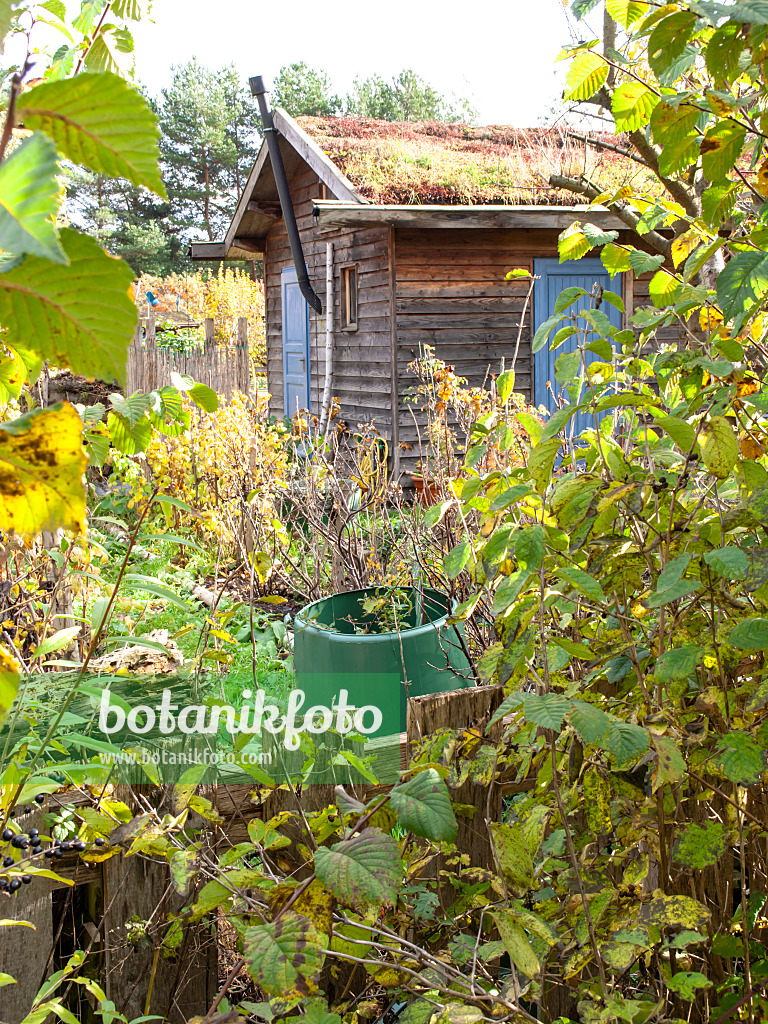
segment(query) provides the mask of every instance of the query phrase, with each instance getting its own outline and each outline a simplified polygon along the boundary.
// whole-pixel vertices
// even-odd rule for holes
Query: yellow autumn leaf
[[[33,536],[44,530],[54,530],[59,527],[80,532],[84,529],[85,495],[83,476],[89,460],[82,443],[82,422],[74,406],[65,402],[46,409],[36,409],[11,421],[0,424],[0,529],[24,536]]]
[[[758,192],[765,197],[768,197],[768,158],[765,158],[760,165],[755,176],[754,185]]]

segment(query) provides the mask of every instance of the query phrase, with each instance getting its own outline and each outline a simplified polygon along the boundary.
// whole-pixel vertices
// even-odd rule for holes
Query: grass
[[[557,130],[518,131],[504,126],[473,130],[461,125],[401,124],[360,120],[311,118],[300,122],[366,198],[379,203],[570,205],[575,201],[571,193],[551,189],[547,183],[551,173],[574,177],[585,175],[606,191],[614,192],[623,186],[631,185],[635,191],[651,191],[654,178],[638,164],[617,154],[584,144]]]
[[[198,664],[207,670],[213,687],[222,697],[238,706],[243,688],[264,689],[267,696],[280,705],[284,704],[293,685],[292,665],[285,639],[285,628],[279,613],[273,616],[255,612],[251,634],[251,614],[248,606],[223,596],[214,614],[191,596],[191,584],[205,578],[214,568],[210,555],[200,547],[181,547],[174,542],[158,539],[165,526],[159,517],[143,526],[128,562],[127,573],[149,577],[174,594],[182,606],[147,591],[122,587],[110,625],[108,641],[130,636],[145,637],[154,630],[167,630],[188,663],[200,658]],[[102,574],[105,586],[114,586],[128,545],[117,538],[104,534],[99,538],[109,557]],[[125,522],[130,515],[120,498],[101,502],[96,514],[112,516]]]

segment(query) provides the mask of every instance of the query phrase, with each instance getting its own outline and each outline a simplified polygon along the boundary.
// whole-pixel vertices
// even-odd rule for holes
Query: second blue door
[[[284,397],[284,415],[291,417],[295,416],[298,410],[310,409],[309,315],[308,306],[299,288],[295,269],[291,267],[282,270],[281,282],[282,330]]]
[[[538,278],[534,287],[534,315],[533,331],[553,314],[555,302],[562,291],[570,287],[579,287],[591,294],[595,283],[620,295],[622,291],[621,275],[610,277],[599,259],[587,259],[559,262],[556,258],[534,259],[534,275]],[[537,407],[542,405],[552,413],[557,408],[553,397],[561,391],[556,381],[554,364],[557,357],[564,353],[575,350],[578,344],[578,337],[573,335],[554,351],[549,350],[549,341],[534,357],[533,404]],[[607,316],[612,325],[620,329],[624,326],[622,312],[604,300],[600,308]],[[594,419],[586,414],[578,414],[574,424],[574,437],[586,428],[594,426]],[[589,294],[580,298],[568,308],[568,313],[590,308],[591,299]],[[586,363],[596,360],[599,356],[586,351]],[[582,320],[581,327],[586,326]]]

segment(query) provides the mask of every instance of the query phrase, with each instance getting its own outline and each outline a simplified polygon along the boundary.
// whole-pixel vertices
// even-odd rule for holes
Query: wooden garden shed
[[[328,242],[332,242],[333,338],[332,390],[349,425],[373,421],[388,441],[397,467],[408,470],[418,456],[414,406],[407,399],[415,381],[408,367],[427,344],[474,387],[513,360],[529,281],[505,279],[509,269],[522,266],[537,277],[533,302],[528,305],[515,366],[517,387],[531,402],[550,406],[554,353],[531,354],[531,339],[537,325],[550,315],[561,288],[577,283],[590,291],[595,281],[622,294],[628,310],[648,300],[648,279],[625,274],[611,280],[597,258],[559,264],[557,236],[576,220],[625,233],[625,225],[608,209],[572,205],[573,194],[549,187],[549,174],[584,175],[614,190],[648,172],[599,141],[621,149],[621,139],[604,136],[587,138],[566,130],[386,122],[347,118],[293,118],[278,108],[273,118],[311,284],[325,303]],[[267,372],[271,412],[279,416],[304,408],[319,414],[325,379],[325,316],[312,310],[300,295],[267,144],[263,145],[223,240],[191,244],[193,260],[263,259],[266,306]],[[607,305],[603,308],[620,327],[623,314]]]

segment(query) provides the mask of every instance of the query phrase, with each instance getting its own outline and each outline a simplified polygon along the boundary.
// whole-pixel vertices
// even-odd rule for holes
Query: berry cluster
[[[0,836],[0,857],[2,857],[2,870],[0,870],[0,893],[16,893],[23,885],[32,883],[33,876],[27,873],[8,875],[8,869],[14,868],[16,873],[27,864],[32,865],[41,859],[61,859],[67,851],[84,852],[87,848],[86,842],[80,839],[68,840],[48,840],[49,846],[43,848],[44,838],[34,826],[26,831],[17,831],[6,824]],[[25,805],[21,810],[22,815],[29,815],[34,808],[30,805]],[[41,805],[45,802],[44,794],[39,794],[35,798],[36,804]],[[103,846],[106,841],[103,837],[97,837],[94,842],[95,846]],[[9,819],[17,817],[18,811],[14,809],[9,812]],[[18,859],[10,851],[15,850],[20,852]]]

